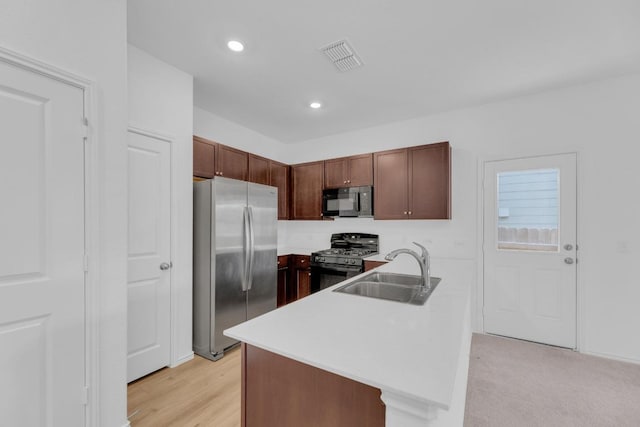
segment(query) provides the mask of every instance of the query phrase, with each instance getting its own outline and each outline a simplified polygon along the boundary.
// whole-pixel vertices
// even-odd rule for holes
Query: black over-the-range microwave
[[[323,190],[323,216],[328,217],[373,217],[373,186],[363,186],[361,187],[355,187],[328,189]]]

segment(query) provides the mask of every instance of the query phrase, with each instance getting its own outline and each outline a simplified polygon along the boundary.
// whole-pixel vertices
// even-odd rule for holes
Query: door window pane
[[[503,172],[497,174],[497,203],[498,249],[509,250],[548,251],[558,251],[559,185],[559,169],[545,169],[543,170],[530,170]]]

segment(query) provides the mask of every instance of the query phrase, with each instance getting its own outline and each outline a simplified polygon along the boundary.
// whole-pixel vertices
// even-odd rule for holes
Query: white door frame
[[[99,336],[100,326],[98,314],[99,310],[99,293],[101,258],[98,238],[99,234],[99,202],[100,198],[99,181],[99,160],[97,130],[98,123],[93,121],[93,117],[99,117],[94,95],[96,88],[94,81],[0,46],[0,61],[7,63],[81,89],[84,97],[84,114],[88,124],[85,142],[84,166],[85,208],[85,253],[88,257],[85,270],[85,384],[88,388],[86,397],[87,401],[85,416],[85,422],[87,426],[99,426]]]
[[[576,154],[576,196],[577,200],[576,231],[576,246],[580,246],[580,216],[582,201],[580,155],[578,150],[569,152],[540,153],[523,155],[516,155],[504,157],[479,157],[477,171],[477,212],[477,251],[478,255],[477,268],[477,283],[475,293],[472,293],[472,299],[475,309],[475,314],[472,320],[474,331],[485,333],[483,313],[484,303],[484,253],[483,249],[484,243],[484,186],[485,164],[489,162],[522,159],[567,154]],[[576,261],[576,351],[582,352],[585,344],[584,333],[584,316],[585,298],[581,283],[580,263]],[[576,256],[576,260],[580,258],[579,250]]]

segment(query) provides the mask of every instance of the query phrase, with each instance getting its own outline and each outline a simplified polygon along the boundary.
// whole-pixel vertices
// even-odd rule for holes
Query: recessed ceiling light
[[[311,102],[309,105],[310,108],[314,109],[318,109],[322,107],[322,104],[319,102]]]
[[[227,45],[229,49],[235,52],[241,52],[244,50],[244,46],[241,42],[234,40],[232,40],[228,42]]]

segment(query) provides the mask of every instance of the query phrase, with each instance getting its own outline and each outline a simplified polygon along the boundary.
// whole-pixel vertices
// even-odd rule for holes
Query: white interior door
[[[485,163],[484,195],[484,327],[486,332],[501,335],[570,348],[576,348],[576,154],[557,155],[489,162]]]
[[[83,90],[9,64],[0,60],[0,426],[84,426],[85,347],[84,237],[84,140],[83,136],[84,96]]]
[[[170,143],[145,134],[130,131],[128,147],[128,199],[129,203],[128,224],[128,369],[127,379],[131,381],[170,364],[170,284],[171,276],[170,245]]]

